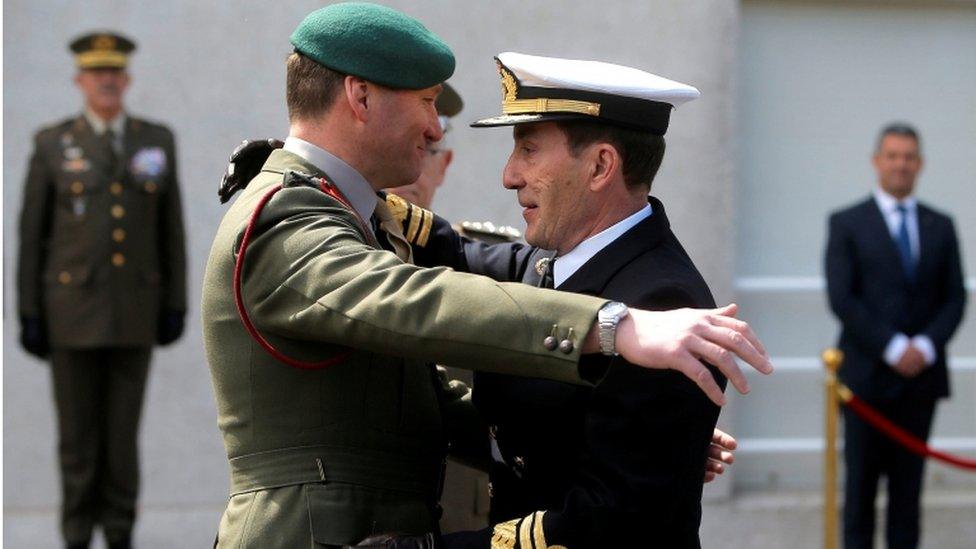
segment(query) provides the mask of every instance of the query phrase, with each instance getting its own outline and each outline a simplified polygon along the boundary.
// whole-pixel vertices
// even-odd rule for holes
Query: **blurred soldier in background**
[[[913,198],[916,179],[922,167],[919,136],[914,128],[905,124],[891,124],[881,131],[873,158],[878,184],[869,198],[831,215],[826,256],[826,271],[830,306],[842,325],[839,346],[846,356],[839,376],[859,396],[897,424],[923,440],[929,437],[937,399],[950,396],[945,347],[960,323],[966,298],[957,239],[952,219]],[[847,549],[873,548],[876,494],[880,475],[887,475],[888,498],[886,536],[889,548],[913,548],[918,546],[924,459],[893,443],[845,408],[845,457],[847,468],[845,489],[844,538]]]
[[[74,80],[84,99],[84,113],[38,131],[26,181],[20,223],[18,288],[22,346],[38,358],[50,358],[59,429],[59,453],[63,494],[61,527],[69,548],[87,548],[95,526],[100,524],[111,549],[130,548],[139,482],[137,435],[152,345],[173,343],[181,335],[186,307],[184,239],[173,135],[166,127],[127,115],[122,101],[130,80],[125,67],[136,44],[119,34],[100,32],[79,37],[70,44],[78,70]]]

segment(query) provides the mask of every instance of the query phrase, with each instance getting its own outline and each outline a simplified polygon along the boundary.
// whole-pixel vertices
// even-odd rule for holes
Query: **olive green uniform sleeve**
[[[38,318],[42,316],[43,308],[43,276],[45,252],[48,245],[48,236],[53,196],[53,175],[45,160],[42,137],[40,133],[34,140],[34,149],[29,162],[29,167],[24,189],[23,204],[20,217],[20,244],[18,264],[18,299],[20,316]]]
[[[258,235],[248,249],[244,277],[244,296],[253,320],[260,331],[298,340],[311,340],[382,352],[392,355],[435,361],[448,366],[587,384],[578,367],[581,343],[594,322],[603,299],[534,288],[518,283],[499,283],[485,277],[456,272],[447,268],[423,268],[400,261],[395,254],[368,246],[352,213],[316,189],[291,187],[280,192],[263,211]],[[569,352],[547,349],[542,343],[554,330],[559,340],[570,339],[574,344]]]

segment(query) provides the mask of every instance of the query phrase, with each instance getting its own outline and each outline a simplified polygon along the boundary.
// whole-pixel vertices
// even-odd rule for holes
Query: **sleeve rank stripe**
[[[533,532],[535,548],[538,549],[548,549],[548,547],[545,536],[544,523],[543,519],[546,511],[535,512]]]
[[[519,545],[520,549],[534,549],[534,546],[531,535],[532,529],[532,520],[534,515],[529,515],[521,520],[519,531]]]
[[[433,214],[429,211],[421,209],[423,217],[420,230],[415,243],[419,246],[422,247],[426,246],[427,241],[432,228],[433,220]]]

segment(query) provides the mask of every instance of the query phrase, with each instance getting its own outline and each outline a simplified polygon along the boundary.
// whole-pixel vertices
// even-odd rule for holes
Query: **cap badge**
[[[93,38],[92,43],[92,49],[97,50],[116,50],[116,41],[115,37],[108,35],[100,35]]]
[[[517,99],[518,84],[513,74],[506,68],[502,65],[500,61],[496,61],[501,78],[503,90],[503,102],[509,102]]]

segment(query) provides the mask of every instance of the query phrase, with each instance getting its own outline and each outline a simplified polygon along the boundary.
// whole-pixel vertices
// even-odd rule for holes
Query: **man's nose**
[[[512,190],[516,190],[524,186],[523,181],[516,168],[511,158],[510,157],[503,170],[503,186],[507,189]]]
[[[436,111],[432,108],[431,110],[433,114],[429,118],[426,130],[424,135],[429,145],[437,142],[442,139],[444,134],[439,121]]]

